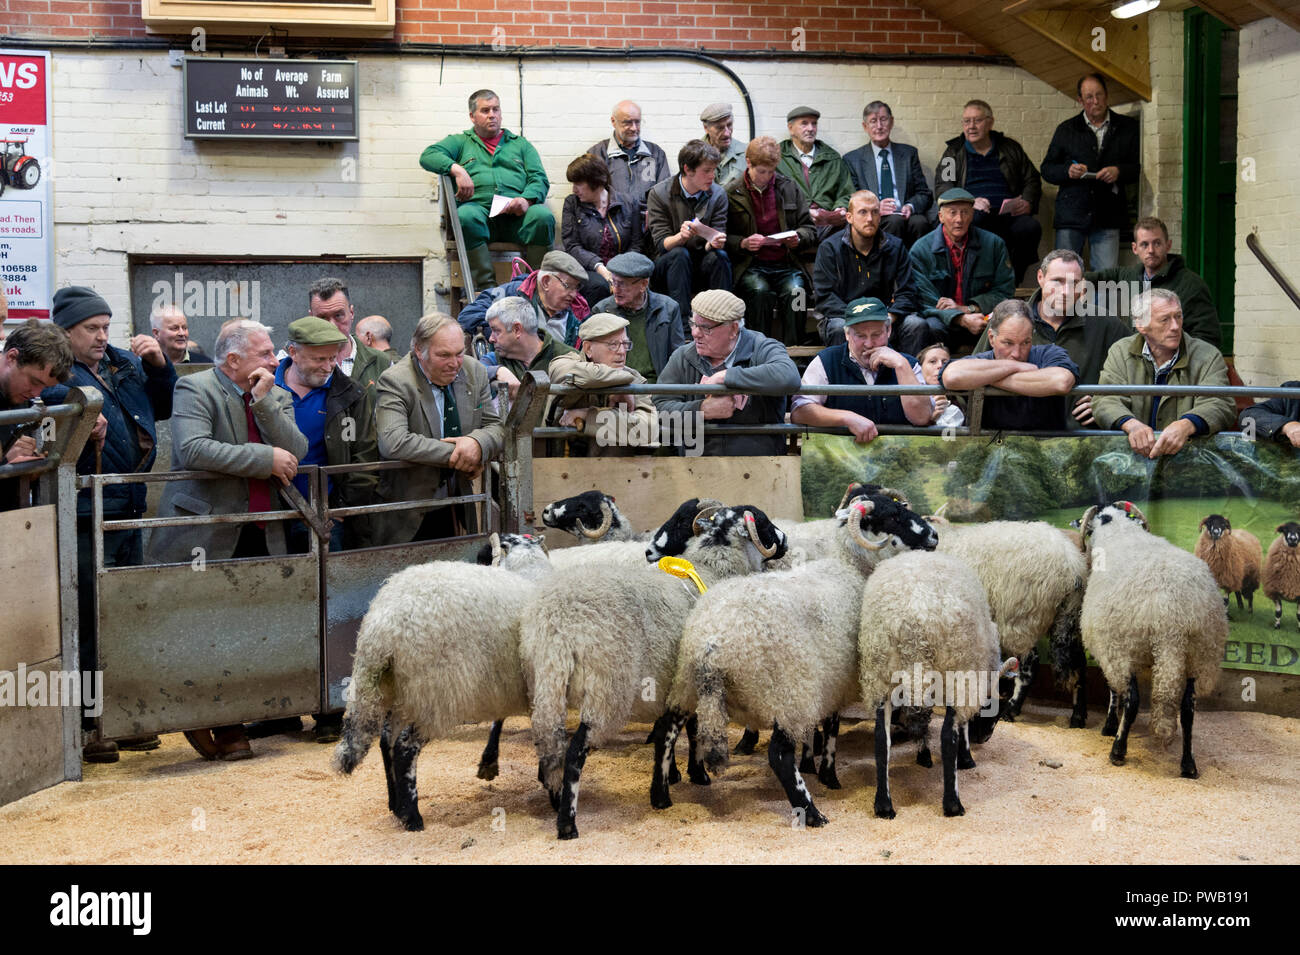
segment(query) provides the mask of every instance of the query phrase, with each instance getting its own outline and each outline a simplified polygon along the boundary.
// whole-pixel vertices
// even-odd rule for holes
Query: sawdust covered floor
[[[990,743],[974,749],[978,767],[958,774],[965,817],[943,818],[937,744],[933,770],[915,766],[913,744],[896,746],[892,786],[897,818],[891,822],[873,817],[874,771],[869,723],[848,726],[840,736],[840,791],[808,781],[814,800],[832,822],[821,830],[794,830],[780,786],[766,764],[766,733],[755,756],[734,758],[727,774],[706,789],[683,782],[673,787],[674,807],[660,813],[648,805],[652,749],[643,743],[648,727],[631,727],[588,758],[581,788],[578,841],[559,843],[547,797],[535,780],[536,762],[526,719],[509,720],[501,742],[501,776],[489,783],[474,778],[487,727],[462,727],[452,739],[427,745],[418,766],[425,832],[404,833],[387,810],[381,760],[376,746],[352,778],[336,777],[328,767],[333,747],[311,743],[306,734],[253,741],[259,758],[231,764],[201,762],[180,735],[167,736],[153,753],[125,753],[118,764],[85,767],[85,776],[0,808],[0,863],[164,863],[857,862],[1006,862],[1009,846],[1020,861],[1040,863],[1295,863],[1300,856],[1300,817],[1293,811],[1300,772],[1300,721],[1262,714],[1202,712],[1195,717],[1198,781],[1178,778],[1178,746],[1161,751],[1149,737],[1146,711],[1138,717],[1126,767],[1111,767],[1095,713],[1087,730],[1068,730],[1066,711],[1029,706],[1017,724],[1000,724]]]

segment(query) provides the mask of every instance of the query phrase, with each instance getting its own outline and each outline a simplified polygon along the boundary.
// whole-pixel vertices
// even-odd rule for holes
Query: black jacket
[[[989,134],[998,156],[999,167],[1007,183],[1010,196],[1025,199],[1031,206],[1030,215],[1037,214],[1042,191],[1040,174],[1018,142],[995,130]],[[952,188],[966,188],[968,152],[965,147],[965,137],[960,135],[946,142],[946,149],[936,169],[935,180],[936,199]]]
[[[1057,127],[1041,167],[1042,178],[1059,186],[1055,207],[1054,224],[1056,229],[1077,229],[1081,230],[1125,228],[1129,222],[1125,186],[1138,182],[1140,170],[1139,122],[1110,110],[1109,114],[1110,126],[1099,151],[1095,135],[1080,112]],[[1070,179],[1067,171],[1072,162],[1084,163],[1092,173],[1108,166],[1116,166],[1120,174],[1115,187],[1097,179]]]
[[[857,251],[850,238],[850,226],[846,227],[828,238],[818,248],[813,274],[816,309],[820,315],[818,325],[824,343],[831,345],[844,341],[844,314],[847,304],[858,297],[876,297],[886,304],[891,314],[904,317],[920,309],[914,281],[912,261],[903,242],[882,230],[877,232],[872,250],[865,256]]]
[[[1263,402],[1253,405],[1242,412],[1240,416],[1240,426],[1245,429],[1247,420],[1254,420],[1257,437],[1267,440],[1276,440],[1286,444],[1287,440],[1281,429],[1289,422],[1300,421],[1300,398],[1270,398]],[[1284,382],[1279,387],[1288,388],[1300,388],[1300,381],[1293,380]]]
[[[579,201],[577,195],[571,194],[564,201],[562,215],[562,243],[564,251],[571,255],[587,270],[592,271],[603,261],[599,255],[604,227],[607,221],[616,237],[617,245],[611,256],[624,252],[641,250],[643,239],[642,219],[639,202],[634,196],[612,192],[604,219],[600,215],[595,206]]]

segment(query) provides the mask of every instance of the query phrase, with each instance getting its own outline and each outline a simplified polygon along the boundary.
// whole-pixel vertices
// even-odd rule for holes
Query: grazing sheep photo
[[[1259,588],[1263,552],[1259,538],[1244,529],[1233,530],[1227,517],[1217,514],[1210,514],[1201,521],[1201,533],[1196,542],[1194,554],[1206,563],[1219,587],[1225,591],[1223,601],[1226,609],[1230,594],[1235,594],[1238,609],[1253,613],[1253,593]]]
[[[1275,614],[1273,629],[1281,629],[1283,601],[1297,602],[1297,625],[1300,629],[1300,523],[1288,522],[1277,527],[1276,532],[1280,535],[1270,544],[1262,576],[1262,588],[1266,597],[1274,602]]]
[[[1114,765],[1125,764],[1128,737],[1139,708],[1138,674],[1151,671],[1151,733],[1165,747],[1175,738],[1176,720],[1181,722],[1183,738],[1181,776],[1195,779],[1199,774],[1191,748],[1197,682],[1205,694],[1214,687],[1229,631],[1227,616],[1217,584],[1205,562],[1148,531],[1149,525],[1141,510],[1127,501],[1088,509],[1081,520],[1081,532],[1090,552],[1091,572],[1083,603],[1081,625],[1085,648],[1097,660],[1111,690],[1111,703],[1102,733],[1117,735],[1109,758]]]

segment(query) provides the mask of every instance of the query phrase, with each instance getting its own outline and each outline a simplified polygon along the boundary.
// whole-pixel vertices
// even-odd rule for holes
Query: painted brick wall
[[[1152,101],[1142,107],[1142,184],[1139,207],[1141,215],[1156,215],[1167,224],[1174,250],[1181,251],[1182,212],[1184,69],[1183,44],[1183,14],[1156,11],[1149,15],[1149,43],[1152,93]]]
[[[56,285],[88,283],[101,288],[115,307],[115,340],[127,334],[126,261],[127,254],[278,255],[358,254],[424,256],[428,308],[441,304],[434,287],[447,276],[433,179],[416,164],[425,145],[469,125],[464,96],[484,85],[499,91],[509,128],[520,130],[520,87],[525,111],[521,130],[537,146],[552,182],[550,204],[557,216],[569,187],[562,174],[570,159],[609,134],[608,108],[627,95],[643,106],[646,138],[661,144],[673,160],[682,144],[702,131],[697,115],[703,105],[720,99],[737,104],[739,138],[751,135],[737,89],[725,75],[698,62],[681,59],[527,62],[521,78],[513,61],[481,57],[361,56],[361,142],[354,144],[195,142],[181,138],[181,76],[162,53],[57,52],[54,56]],[[821,138],[844,152],[866,141],[859,120],[864,103],[878,97],[891,103],[897,120],[896,139],[916,145],[931,178],[945,139],[958,134],[961,103],[976,94],[992,102],[1000,129],[1021,141],[1035,162],[1041,159],[1055,125],[1075,108],[1070,100],[1018,68],[995,66],[876,65],[738,60],[727,64],[742,77],[754,101],[758,131],[784,138],[784,113],[797,102],[809,102],[822,110]]]
[[[804,50],[808,51],[941,54],[988,54],[992,52],[924,11],[900,0],[824,0],[819,4],[737,2],[710,4],[665,0],[398,0],[396,40],[464,45],[503,43],[510,45],[633,47],[676,46],[717,50]],[[13,36],[29,38],[136,37],[146,35],[137,0],[8,0],[4,28]]]
[[[1300,106],[1300,35],[1271,18],[1247,25],[1240,34],[1238,164],[1251,160],[1253,182],[1244,175],[1237,185],[1235,353],[1237,370],[1248,384],[1271,385],[1300,377],[1300,314],[1246,247],[1245,238],[1254,230],[1268,255],[1295,286],[1300,284],[1300,245],[1295,242],[1294,211],[1300,201],[1300,179],[1294,174],[1296,158],[1300,153],[1300,130],[1293,121]]]

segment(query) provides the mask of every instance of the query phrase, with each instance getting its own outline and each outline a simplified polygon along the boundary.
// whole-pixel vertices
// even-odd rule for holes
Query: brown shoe
[[[211,729],[199,729],[201,730],[184,731],[183,736],[201,756],[205,760],[215,760],[220,757],[221,751],[214,741]]]
[[[235,724],[230,726],[218,727],[212,730],[213,739],[220,752],[218,758],[225,761],[231,761],[251,758],[256,755],[251,749],[246,733],[242,724]]]
[[[118,743],[112,741],[99,741],[83,746],[83,761],[91,763],[114,763],[119,761]]]

